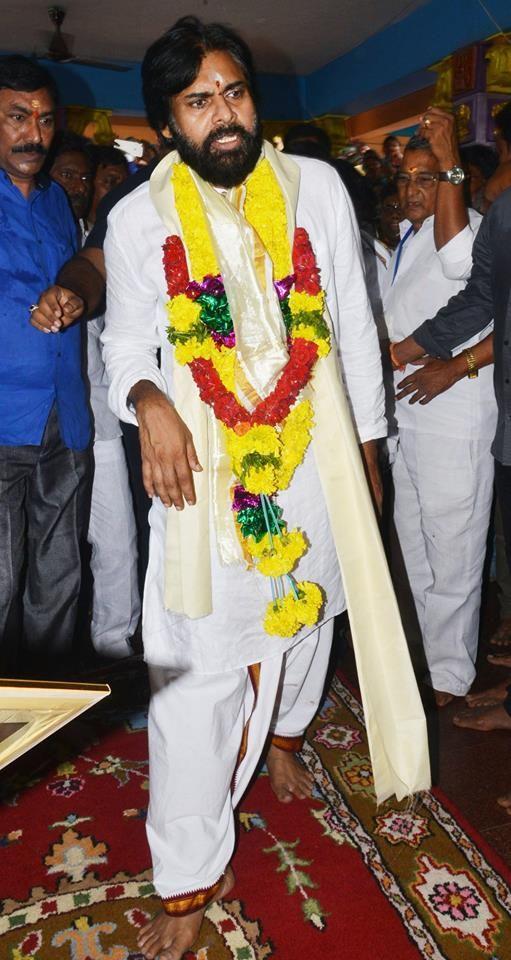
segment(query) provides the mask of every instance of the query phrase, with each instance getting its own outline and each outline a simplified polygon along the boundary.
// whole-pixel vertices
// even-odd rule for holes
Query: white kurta
[[[407,398],[396,403],[395,414],[399,430],[399,443],[393,466],[395,495],[394,519],[421,632],[430,681],[434,689],[463,696],[474,681],[477,650],[482,575],[493,488],[493,460],[489,451],[496,427],[496,406],[491,365],[480,370],[477,379],[464,378],[426,404],[409,404]],[[463,288],[471,270],[473,241],[482,217],[470,209],[470,224],[438,251],[434,241],[434,217],[428,218],[417,233],[410,233],[404,243],[396,271],[397,251],[391,261],[384,300],[385,316],[391,341],[403,340]],[[397,371],[394,378],[395,385],[417,368],[409,364],[404,372]],[[491,326],[458,349],[465,348],[483,339],[491,330]],[[406,220],[401,226],[403,238],[411,226]]]
[[[470,223],[440,250],[436,250],[434,239],[434,217],[427,218],[417,233],[410,234],[403,245],[396,276],[394,274],[398,252],[394,252],[387,275],[387,282],[383,298],[385,317],[390,340],[399,341],[410,335],[424,321],[431,317],[465,286],[472,268],[472,246],[482,218],[476,211],[469,209]],[[416,404],[410,405],[406,399],[396,404],[396,416],[399,427],[427,433],[466,439],[493,438],[496,425],[496,405],[493,386],[493,368],[488,366],[480,370],[477,379],[469,380],[465,377],[425,405]],[[492,329],[491,323],[485,330],[459,347],[456,353],[482,340]],[[405,372],[396,371],[395,384],[416,371],[416,366],[408,365]],[[407,220],[401,223],[401,236],[405,236],[411,225]]]
[[[104,353],[110,384],[110,404],[121,419],[137,422],[126,402],[131,386],[143,379],[151,380],[172,399],[173,393],[171,348],[166,335],[168,320],[165,310],[167,295],[162,264],[162,246],[168,233],[151,203],[146,183],[114,207],[110,215],[105,250],[108,277],[106,330],[103,336]],[[352,208],[336,171],[319,161],[295,158],[302,171],[296,224],[307,229],[317,258],[332,320],[344,375],[360,442],[386,435],[380,354],[377,336],[366,293],[358,232]],[[195,621],[165,610],[163,598],[163,561],[165,546],[165,508],[155,499],[150,515],[151,543],[144,601],[144,642],[147,661],[177,670],[191,669],[204,673],[221,672],[279,655],[311,631],[308,627],[292,639],[267,636],[262,625],[265,609],[271,597],[269,580],[240,566],[222,566],[218,558],[213,529],[211,539],[213,613]],[[308,537],[311,546],[295,571],[296,578],[319,582],[326,594],[323,622],[342,611],[345,605],[339,568],[312,448],[286,491],[277,498],[289,528],[299,526]],[[161,347],[161,370],[157,367],[156,350]]]

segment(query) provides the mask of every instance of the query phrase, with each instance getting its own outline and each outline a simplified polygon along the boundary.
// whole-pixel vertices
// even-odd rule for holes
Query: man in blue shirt
[[[80,326],[72,326],[56,334],[45,334],[30,324],[30,309],[44,289],[54,282],[61,265],[76,251],[78,233],[64,191],[40,173],[54,133],[56,87],[48,72],[26,57],[11,56],[0,58],[0,358],[0,612],[0,666],[3,673],[22,673],[36,675],[65,673],[65,662],[71,651],[80,585],[80,561],[79,542],[86,517],[90,430],[85,386],[81,371]]]

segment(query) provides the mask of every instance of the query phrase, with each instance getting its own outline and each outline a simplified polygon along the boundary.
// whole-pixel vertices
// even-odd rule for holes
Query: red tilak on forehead
[[[40,117],[40,101],[35,99],[31,101],[32,113],[32,114],[37,121]]]
[[[219,79],[218,81],[217,79],[216,84],[217,89],[221,89],[220,88],[221,85]]]

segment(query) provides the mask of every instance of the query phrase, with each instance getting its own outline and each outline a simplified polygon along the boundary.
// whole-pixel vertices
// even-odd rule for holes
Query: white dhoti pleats
[[[282,736],[301,734],[316,712],[324,685],[332,634],[331,621],[294,647],[286,655],[264,660],[259,669],[247,667],[215,674],[201,674],[191,671],[179,674],[167,669],[149,665],[152,693],[149,717],[150,799],[147,823],[147,833],[153,861],[154,886],[164,900],[181,899],[214,886],[229,864],[235,841],[234,809],[247,787],[258,763],[271,726]]]
[[[395,495],[395,524],[421,631],[431,684],[434,689],[462,696],[468,691],[474,679],[478,639],[482,576],[493,490],[494,463],[490,451],[491,441],[486,439],[468,440],[401,429],[397,454],[393,467]]]

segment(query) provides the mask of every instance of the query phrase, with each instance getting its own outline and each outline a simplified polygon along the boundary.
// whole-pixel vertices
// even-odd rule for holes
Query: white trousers
[[[91,629],[92,644],[97,652],[110,657],[121,657],[130,655],[131,649],[127,641],[135,632],[141,611],[137,574],[137,535],[126,461],[121,438],[94,442],[94,471],[88,540],[92,547],[91,560],[91,569],[93,577],[93,609]]]
[[[395,495],[394,520],[422,635],[430,682],[434,689],[462,696],[468,691],[474,679],[478,639],[482,576],[493,491],[494,462],[490,452],[491,440],[469,440],[418,433],[403,428],[399,435],[399,444],[393,468]]]
[[[323,689],[332,641],[333,621],[329,621],[282,656],[268,659],[261,663],[257,694],[247,666],[219,674],[177,673],[149,665],[152,694],[149,716],[150,800],[147,823],[147,834],[153,862],[155,888],[162,898],[182,896],[214,886],[231,860],[235,839],[234,810],[248,785],[262,753],[270,727],[280,736],[294,736],[302,734],[315,715]],[[244,730],[249,724],[245,755],[237,767]]]

